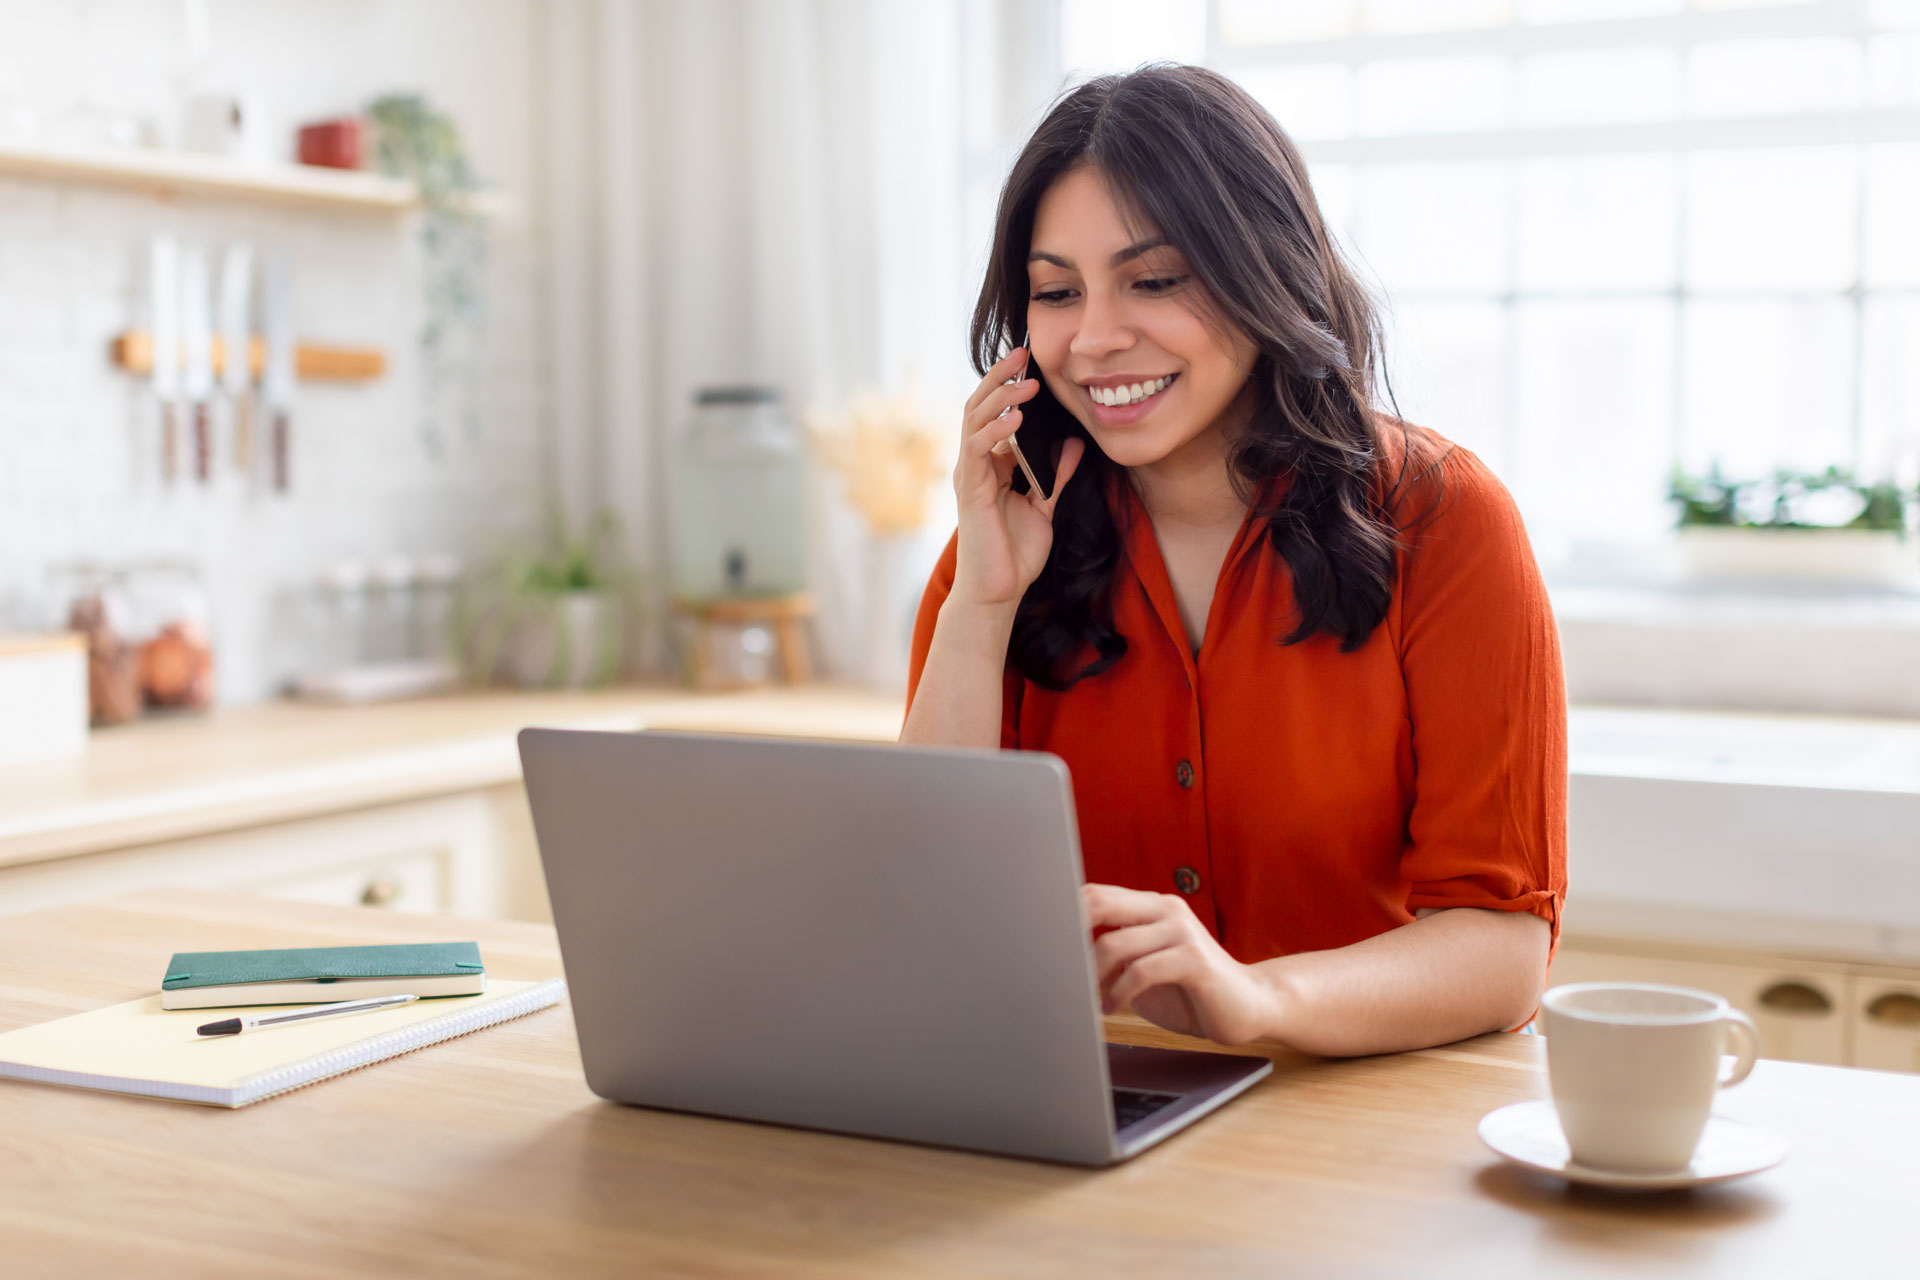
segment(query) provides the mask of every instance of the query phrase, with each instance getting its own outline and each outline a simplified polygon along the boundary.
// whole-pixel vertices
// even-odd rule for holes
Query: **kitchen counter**
[[[1570,717],[1569,882],[1568,931],[1904,965],[1920,960],[1920,721],[1797,714],[1581,707]]]
[[[1640,938],[1887,963],[1920,961],[1920,745],[1920,721],[1575,706],[1570,717],[1570,934]],[[817,685],[704,695],[665,685],[564,693],[489,692],[351,708],[280,702],[95,732],[83,755],[0,768],[0,867],[34,864],[517,784],[520,774],[514,734],[526,725],[625,730],[662,727],[892,742],[903,714],[900,696],[841,686]]]
[[[95,731],[83,755],[0,768],[0,866],[31,863],[516,782],[521,775],[514,734],[527,725],[619,730],[670,728],[891,741],[898,736],[902,702],[900,697],[844,687],[806,686],[699,695],[675,687],[635,687],[568,693],[489,692],[351,708],[280,702]]]

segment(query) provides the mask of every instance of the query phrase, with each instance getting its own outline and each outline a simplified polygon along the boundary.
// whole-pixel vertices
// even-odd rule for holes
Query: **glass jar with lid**
[[[84,635],[88,650],[89,713],[92,726],[103,727],[127,723],[138,717],[142,703],[138,664],[138,639],[134,636],[135,618],[124,571],[98,564],[81,563],[58,567],[54,572],[54,589],[68,629]]]
[[[803,447],[800,431],[785,412],[773,388],[744,386],[703,389],[697,393],[695,413],[674,450],[671,471],[673,593],[685,600],[748,596],[779,596],[801,591],[805,585],[802,511]]]
[[[204,710],[213,704],[215,675],[210,595],[196,566],[181,562],[155,562],[132,567],[126,578],[134,616],[134,630],[139,639],[138,666],[142,697],[149,708]]]

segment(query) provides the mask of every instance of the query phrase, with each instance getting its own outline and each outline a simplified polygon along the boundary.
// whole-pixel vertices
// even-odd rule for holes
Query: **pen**
[[[337,1017],[414,1002],[421,998],[414,994],[401,994],[382,997],[314,1006],[293,1012],[262,1015],[245,1015],[202,1025],[197,1028],[199,1036],[220,1036],[238,1034],[245,1031]]]

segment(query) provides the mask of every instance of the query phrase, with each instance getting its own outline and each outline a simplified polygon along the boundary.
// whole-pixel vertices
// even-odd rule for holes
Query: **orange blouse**
[[[1442,471],[1442,503],[1401,552],[1386,620],[1351,654],[1324,633],[1289,647],[1276,643],[1294,624],[1289,571],[1250,512],[1221,568],[1198,654],[1191,652],[1151,522],[1129,483],[1112,494],[1126,550],[1112,590],[1113,621],[1129,648],[1107,672],[1053,693],[1006,668],[1002,747],[1051,752],[1065,761],[1073,781],[1086,880],[1183,895],[1231,955],[1244,962],[1352,944],[1409,922],[1417,909],[1467,907],[1530,912],[1550,921],[1556,947],[1565,888],[1566,706],[1557,634],[1544,587],[1512,497],[1477,457],[1456,446]],[[938,563],[920,604],[912,644],[909,704],[921,676],[937,617],[955,579],[957,534]]]

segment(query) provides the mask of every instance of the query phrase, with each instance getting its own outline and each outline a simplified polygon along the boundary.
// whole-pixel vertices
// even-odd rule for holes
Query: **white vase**
[[[503,662],[512,680],[523,687],[558,687],[577,688],[606,681],[614,672],[620,647],[620,614],[618,598],[608,593],[578,591],[529,601],[510,630]]]
[[[913,623],[924,581],[917,571],[917,535],[911,534],[869,535],[867,549],[864,684],[891,692],[904,692],[908,677]]]
[[[1677,544],[1689,575],[1695,579],[1752,582],[1912,585],[1920,578],[1920,551],[1895,531],[1714,526],[1682,526]]]

